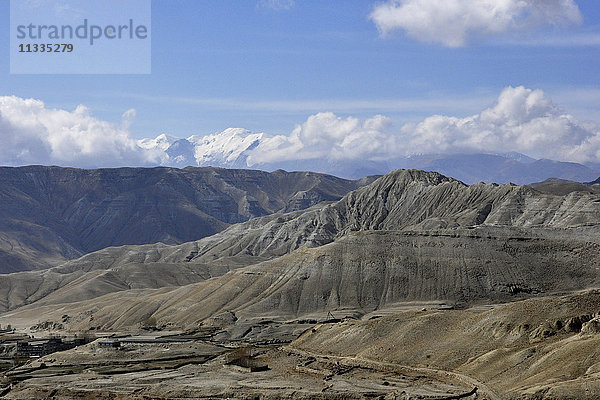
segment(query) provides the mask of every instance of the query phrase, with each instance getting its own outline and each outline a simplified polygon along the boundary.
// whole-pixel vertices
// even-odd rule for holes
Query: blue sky
[[[80,104],[86,105],[97,118],[117,122],[124,111],[134,108],[138,114],[131,127],[134,137],[146,137],[165,132],[178,136],[213,133],[232,126],[284,135],[312,114],[325,111],[362,118],[383,113],[399,125],[433,114],[464,116],[475,113],[492,104],[502,88],[512,85],[544,90],[554,102],[582,120],[593,119],[599,112],[600,30],[600,2],[593,0],[576,1],[583,16],[583,25],[559,29],[553,28],[473,39],[463,47],[447,47],[439,43],[421,43],[400,30],[383,37],[369,16],[377,3],[370,1],[320,1],[300,0],[278,7],[252,0],[178,1],[156,0],[152,2],[152,75],[10,75],[8,58],[0,61],[0,94],[43,100],[48,107],[71,110]],[[0,51],[7,55],[9,50],[7,23],[0,40]],[[9,17],[9,1],[1,0],[0,13],[7,22]]]

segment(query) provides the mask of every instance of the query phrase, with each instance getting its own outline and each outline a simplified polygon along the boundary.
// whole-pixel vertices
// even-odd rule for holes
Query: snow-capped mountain
[[[147,150],[158,149],[165,151],[171,146],[174,142],[179,140],[179,138],[164,134],[162,134],[153,139],[147,138],[137,141],[138,146],[142,148]]]
[[[238,128],[230,128],[220,133],[204,136],[191,136],[186,140],[194,145],[194,159],[198,165],[221,165],[231,167],[244,168],[248,167],[246,160],[246,152],[258,146],[264,135],[263,133],[252,133],[244,129]]]
[[[325,173],[345,178],[355,179],[370,175],[384,174],[396,168],[411,168],[435,171],[461,180],[468,184],[481,181],[488,182],[525,184],[542,181],[552,177],[583,182],[594,181],[600,174],[600,169],[580,164],[547,160],[537,160],[520,153],[486,154],[423,154],[378,161],[355,159],[336,160],[324,158],[302,159],[291,158],[267,163],[249,163],[248,157],[252,151],[264,151],[265,146],[272,137],[262,133],[255,133],[239,128],[230,128],[220,132],[205,136],[195,135],[182,139],[163,134],[153,139],[142,139],[137,142],[142,149],[161,153],[162,165],[182,168],[188,166],[209,166],[227,168],[247,168],[271,171],[278,169],[293,171],[301,170]]]
[[[159,150],[164,152],[162,164],[166,166],[182,167],[189,166],[212,166],[228,168],[248,168],[249,166],[246,161],[246,152],[258,146],[264,134],[260,133],[252,133],[247,130],[239,128],[229,128],[222,132],[204,136],[193,135],[185,139],[180,139],[164,134],[160,135],[154,139],[142,139],[138,141],[138,145],[145,150]]]

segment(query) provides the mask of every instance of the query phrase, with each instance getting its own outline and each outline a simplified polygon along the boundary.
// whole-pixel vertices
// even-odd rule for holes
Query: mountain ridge
[[[165,343],[150,344],[159,335],[194,339],[220,346],[264,349],[276,347],[279,355],[298,349],[320,355],[333,364],[342,355],[356,369],[358,360],[393,362],[392,371],[415,367],[465,374],[476,395],[488,398],[492,390],[476,391],[484,382],[502,395],[509,393],[511,398],[538,398],[541,389],[545,398],[585,398],[597,382],[599,329],[598,304],[600,281],[600,195],[576,190],[563,195],[541,192],[527,185],[467,184],[431,171],[398,170],[344,195],[341,199],[286,213],[282,211],[235,224],[214,235],[178,245],[155,244],[109,247],[51,269],[4,275],[0,281],[0,323],[28,333],[69,335],[78,332],[100,332],[121,337],[141,335],[149,339],[141,347],[145,358],[151,345],[164,355]],[[126,351],[99,349],[96,343],[74,349],[66,359],[63,351],[34,362],[33,369],[61,368],[70,376],[83,355],[104,374],[107,356],[131,354],[128,342],[121,342]],[[294,360],[287,371],[296,379],[315,370],[314,357],[300,363]],[[126,368],[119,364],[118,374],[156,379],[154,364],[148,374],[120,374],[138,366],[128,359]],[[224,361],[217,358],[193,371],[203,371],[215,361],[212,371],[221,379]],[[262,353],[257,359],[267,361],[269,368],[276,368],[283,359]],[[14,393],[39,393],[20,383]],[[77,380],[96,376],[84,371],[71,382],[77,387]],[[170,370],[159,384],[173,390],[163,380],[173,378]],[[32,368],[27,364],[18,376],[27,376]],[[391,375],[381,375],[375,380],[389,382]]]
[[[158,278],[162,274],[182,268],[181,283],[193,284],[248,268],[259,268],[284,257],[289,265],[294,265],[294,258],[316,249],[337,248],[335,244],[361,232],[389,232],[420,232],[433,238],[446,235],[464,237],[470,247],[478,230],[495,229],[505,241],[522,238],[526,243],[539,235],[556,241],[555,251],[563,251],[561,245],[573,248],[584,245],[592,251],[600,222],[600,202],[597,195],[575,192],[562,196],[541,193],[527,186],[484,184],[468,185],[437,173],[412,170],[397,170],[349,193],[337,202],[319,204],[304,210],[267,215],[234,225],[217,234],[195,241],[173,246],[164,245],[126,246],[101,250],[41,273],[32,272],[6,275],[0,283],[3,310],[11,309],[52,296],[61,301],[85,301],[91,295],[101,295],[133,288],[159,288],[153,283],[145,283],[148,277],[157,274],[157,281],[169,286],[178,284],[176,277]],[[104,289],[88,292],[82,290],[60,289],[80,279],[84,281],[105,283],[84,286]],[[582,252],[562,256],[573,270],[580,264]],[[561,244],[563,234],[576,231],[579,238],[576,244]],[[530,251],[545,258],[544,248],[534,245]],[[377,250],[358,253],[358,258],[376,255]],[[127,277],[142,274],[148,275],[137,282]],[[514,255],[510,249],[501,247],[498,251]],[[24,285],[33,286],[25,290],[19,290]],[[530,257],[525,264],[533,265]],[[104,284],[112,281],[114,286]]]
[[[279,211],[289,211],[306,208],[323,201],[337,200],[351,190],[370,182],[374,177],[352,181],[317,173],[288,173],[284,171],[267,172],[248,170],[231,170],[212,168],[197,168],[175,169],[166,167],[146,168],[124,168],[89,170],[57,167],[30,166],[26,167],[0,167],[0,176],[3,189],[0,202],[0,272],[45,268],[102,248],[118,245],[162,242],[174,244],[206,237],[222,230],[231,224]]]

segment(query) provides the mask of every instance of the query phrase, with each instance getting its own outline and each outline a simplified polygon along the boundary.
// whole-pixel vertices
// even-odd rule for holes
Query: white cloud
[[[377,159],[381,157],[386,157],[386,152],[382,152],[382,147],[386,144],[391,146],[395,145],[394,137],[389,131],[392,122],[386,117],[378,115],[364,121],[353,117],[341,118],[330,112],[312,115],[302,124],[297,126],[289,136],[266,137],[257,148],[251,151],[247,161],[250,165],[262,163],[291,160],[299,160],[319,158],[328,158],[336,160],[362,158]]]
[[[541,90],[532,90],[522,87],[505,87],[494,105],[475,115],[464,118],[436,115],[427,118],[416,124],[407,124],[394,131],[389,119],[381,115],[362,121],[354,117],[342,118],[332,113],[319,113],[308,118],[306,122],[297,126],[289,136],[277,136],[265,139],[258,147],[251,151],[248,160],[250,165],[302,159],[330,158],[336,160],[386,160],[414,154],[447,153],[499,153],[515,151],[539,158],[549,158],[564,161],[600,161],[600,128],[597,124],[582,123],[553,104]]]
[[[122,114],[122,125],[124,129],[129,129],[138,112],[134,109],[130,109],[128,110]]]
[[[258,6],[262,8],[266,8],[278,11],[281,10],[288,10],[292,8],[295,4],[295,0],[259,0],[258,5]]]
[[[594,151],[587,142],[600,134],[600,129],[596,126],[587,126],[578,122],[575,118],[561,110],[550,101],[541,90],[533,90],[522,87],[508,87],[502,91],[495,105],[474,116],[463,118],[432,116],[417,124],[405,125],[401,132],[410,139],[410,151],[423,152],[437,149],[440,153],[451,152],[498,152],[519,151],[534,157],[542,157],[560,160],[583,161],[591,161],[599,157],[598,148]]]
[[[154,153],[142,150],[130,136],[126,126],[135,115],[135,110],[130,110],[124,114],[122,127],[92,117],[87,107],[79,105],[74,111],[48,109],[42,101],[31,99],[24,99],[13,96],[0,97],[0,161],[2,165],[53,164],[88,167],[135,165],[147,165],[158,159]]]
[[[215,150],[231,155],[234,150],[243,152],[258,139],[258,146],[246,151],[248,166],[297,160],[372,161],[391,160],[413,154],[450,153],[502,153],[514,151],[521,152],[533,157],[578,162],[600,162],[600,127],[597,123],[581,122],[554,104],[543,91],[529,89],[521,86],[504,88],[492,106],[476,114],[462,118],[435,114],[418,122],[395,127],[389,118],[379,114],[365,120],[352,117],[342,117],[330,112],[318,113],[311,116],[288,135],[271,136],[239,130],[240,143],[232,142],[230,129],[222,133],[224,142],[221,147],[205,143],[207,153],[204,158],[213,161]],[[137,141],[131,138],[128,128],[136,113],[132,108],[123,114],[121,124],[112,124],[93,117],[85,106],[79,106],[72,111],[47,108],[40,100],[11,97],[0,97],[0,165],[49,164],[83,167],[100,167],[156,165],[171,160],[166,152],[169,144],[177,139],[163,135],[156,139]],[[191,143],[196,146],[205,142],[190,136]],[[589,92],[594,99],[597,93]]]
[[[463,46],[473,38],[519,32],[530,31],[548,26],[579,25],[582,21],[582,16],[578,7],[573,0],[388,0],[375,6],[370,16],[383,36],[393,31],[402,30],[409,36],[423,42],[435,42],[451,47]]]

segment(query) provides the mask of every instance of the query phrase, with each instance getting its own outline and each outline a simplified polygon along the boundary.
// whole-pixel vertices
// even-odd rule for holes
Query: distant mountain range
[[[271,171],[282,169],[288,171],[314,171],[337,176],[348,179],[356,179],[370,175],[382,175],[399,168],[428,170],[454,177],[468,184],[479,182],[528,184],[554,178],[583,182],[595,180],[600,174],[600,165],[592,164],[587,165],[543,159],[537,160],[520,153],[490,154],[430,154],[401,157],[383,161],[316,159],[292,159],[283,161],[264,163],[252,163],[248,156],[268,138],[264,133],[252,133],[244,129],[231,128],[222,132],[206,136],[191,136],[186,139],[181,139],[163,134],[153,139],[144,139],[137,141],[140,147],[160,153],[162,165],[181,168],[188,166],[209,166],[227,168],[247,168]]]
[[[280,170],[270,173],[252,170],[230,170],[211,168],[127,168],[88,170],[55,167],[31,166],[15,168],[0,167],[0,273],[47,268],[90,252],[112,246],[153,243],[177,244],[213,235],[233,224],[280,211],[287,212],[308,208],[320,202],[338,200],[348,192],[373,181],[375,177],[352,181],[322,174],[307,172],[288,173]]]
[[[44,269],[110,246],[157,243],[178,244],[214,235],[233,224],[279,212],[285,213],[309,208],[321,202],[338,200],[351,191],[373,182],[380,175],[372,175],[356,180],[348,180],[320,173],[275,171],[271,173],[247,169],[228,169],[209,167],[188,167],[181,169],[167,167],[147,168],[123,168],[90,170],[56,167],[0,167],[0,274],[26,270]],[[473,181],[476,175],[510,178],[510,173],[521,169],[523,178],[529,181],[537,179],[524,165],[555,175],[559,172],[581,179],[586,168],[578,164],[558,163],[546,160],[518,160],[496,155],[471,155],[458,159],[421,156],[410,159],[411,163],[427,170],[446,168],[463,177],[463,181]],[[562,179],[553,178],[530,185],[541,192],[563,196],[571,192],[600,193],[598,181],[583,183]],[[227,153],[220,151],[221,163],[240,161],[241,153]],[[159,137],[152,144],[169,150],[181,140],[168,144],[168,138]],[[472,168],[479,162],[479,171]]]
[[[10,274],[0,278],[0,313],[23,306],[32,310],[39,321],[39,308],[44,306],[44,318],[60,318],[69,310],[77,329],[116,329],[133,326],[152,314],[158,320],[197,327],[202,320],[224,312],[235,312],[240,321],[260,321],[257,317],[297,318],[303,315],[326,314],[328,310],[357,310],[361,314],[403,301],[442,299],[467,303],[480,300],[512,301],[517,294],[528,296],[562,290],[578,290],[599,284],[600,273],[595,267],[600,257],[598,241],[600,206],[597,195],[576,192],[563,196],[542,193],[528,186],[485,184],[468,185],[436,173],[413,170],[397,170],[349,193],[340,200],[289,213],[276,213],[233,225],[212,236],[178,245],[155,244],[106,248],[48,270]],[[135,221],[124,214],[121,219],[132,225],[128,231],[134,239]],[[168,174],[184,179],[172,169],[158,174],[163,182]],[[251,331],[245,327],[237,330],[238,335]],[[50,194],[57,192],[49,186],[46,191]],[[134,170],[140,182],[142,172]],[[293,181],[297,174],[285,177]],[[151,207],[144,211],[152,216]],[[50,317],[53,306],[56,317]]]

